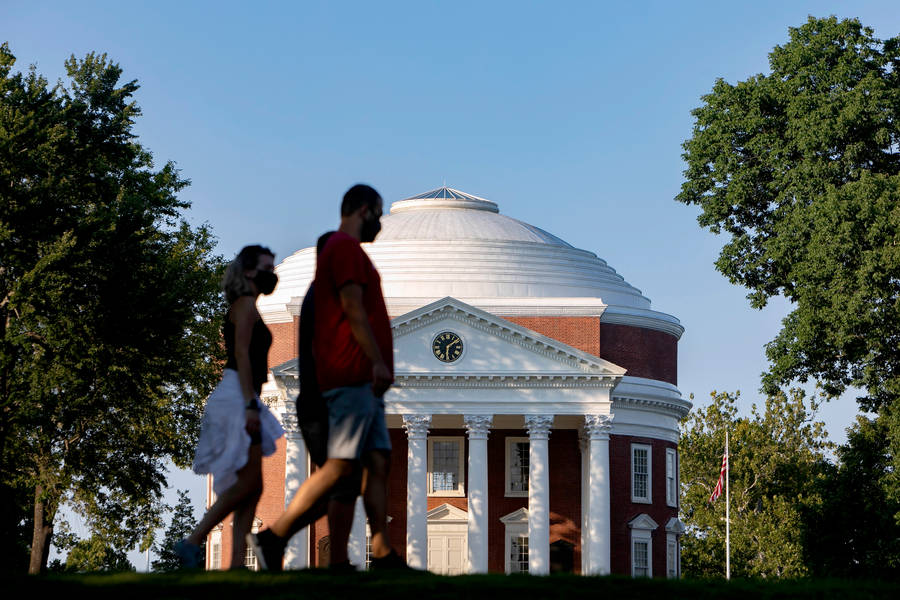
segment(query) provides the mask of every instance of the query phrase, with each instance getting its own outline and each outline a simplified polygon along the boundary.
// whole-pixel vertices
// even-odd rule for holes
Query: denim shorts
[[[384,400],[374,395],[370,382],[361,385],[335,388],[322,394],[327,401],[329,426],[327,452],[328,458],[355,460],[374,450],[391,451],[391,445],[385,419]]]

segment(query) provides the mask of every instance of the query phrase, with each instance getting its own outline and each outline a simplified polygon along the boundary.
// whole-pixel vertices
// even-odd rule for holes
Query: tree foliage
[[[214,241],[208,227],[191,227],[182,216],[188,204],[177,196],[188,183],[171,162],[156,170],[150,152],[139,144],[132,129],[140,111],[132,98],[138,87],[135,81],[120,82],[122,69],[103,54],[65,61],[70,86],[52,86],[32,68],[26,74],[12,71],[16,60],[6,44],[0,46],[0,478],[5,496],[28,493],[31,507],[17,505],[16,522],[30,516],[33,529],[30,570],[36,571],[46,564],[55,513],[65,498],[105,535],[104,542],[120,550],[137,544],[155,515],[165,482],[164,460],[187,465],[199,423],[200,406],[219,374],[221,301],[217,286],[222,260],[212,253]]]
[[[883,415],[873,419],[860,416],[848,433],[848,441],[838,449],[838,464],[832,467],[819,488],[823,503],[819,510],[809,514],[807,546],[812,572],[820,576],[837,577],[900,578],[900,525],[893,515],[900,513],[900,499],[892,495],[897,485],[891,479],[895,477],[889,433],[890,426]]]
[[[125,553],[113,547],[99,535],[95,535],[88,539],[78,541],[69,553],[67,557],[64,569],[67,572],[111,572],[134,571],[135,567],[129,562]]]
[[[790,41],[769,53],[770,74],[759,74],[733,85],[719,78],[696,110],[693,136],[685,143],[686,179],[676,200],[701,207],[698,223],[716,233],[729,236],[715,265],[731,282],[748,287],[751,304],[758,308],[780,293],[795,305],[777,336],[766,348],[771,365],[764,379],[767,394],[794,380],[818,379],[827,393],[835,396],[851,385],[866,390],[863,406],[873,410],[900,399],[900,36],[881,41],[855,19],[810,18],[806,24],[789,30]]]
[[[825,453],[830,447],[822,422],[813,421],[817,398],[807,399],[803,390],[795,389],[788,394],[780,393],[767,398],[764,411],[760,413],[754,404],[750,418],[737,416],[736,400],[740,394],[713,393],[710,405],[691,414],[682,424],[682,433],[679,446],[682,490],[681,507],[687,531],[682,539],[682,566],[687,576],[723,576],[725,564],[725,496],[711,505],[708,500],[718,479],[727,430],[730,434],[731,559],[732,575],[740,577],[797,577],[809,574],[806,516],[809,512],[818,510],[822,503],[821,485],[828,469]]]
[[[156,572],[168,572],[177,570],[181,568],[181,562],[174,550],[176,543],[188,536],[196,526],[197,522],[194,516],[193,509],[188,491],[184,490],[178,490],[178,501],[173,510],[172,518],[161,543],[153,547],[159,558],[152,562],[152,570]]]

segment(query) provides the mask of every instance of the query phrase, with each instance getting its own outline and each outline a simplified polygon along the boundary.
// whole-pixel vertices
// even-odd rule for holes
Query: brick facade
[[[652,573],[656,576],[664,576],[666,572],[666,524],[670,518],[677,516],[677,508],[667,507],[665,492],[665,456],[667,448],[677,448],[677,444],[651,438],[613,435],[610,440],[610,485],[611,551],[611,570],[615,574],[631,575],[631,530],[627,523],[642,513],[649,515],[659,526],[652,534]],[[651,504],[631,502],[631,444],[643,444],[651,446]]]
[[[626,375],[661,380],[677,386],[677,339],[672,335],[659,331],[626,325],[602,323],[599,317],[503,317],[507,320],[628,369]]]

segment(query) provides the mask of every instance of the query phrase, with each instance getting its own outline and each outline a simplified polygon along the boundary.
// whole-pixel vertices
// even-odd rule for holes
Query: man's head
[[[342,228],[344,231],[346,223],[351,234],[358,232],[358,238],[362,243],[373,242],[381,228],[380,219],[382,215],[383,202],[381,197],[375,189],[365,184],[356,184],[345,193],[341,206]]]

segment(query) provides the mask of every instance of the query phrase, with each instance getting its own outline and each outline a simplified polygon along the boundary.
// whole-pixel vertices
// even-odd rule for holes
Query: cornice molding
[[[680,419],[687,415],[690,410],[690,406],[687,406],[682,402],[669,401],[660,399],[625,396],[619,396],[613,395],[612,400],[613,411],[617,408],[624,408],[655,412]]]
[[[616,381],[609,376],[591,375],[515,374],[481,375],[475,374],[397,374],[395,378],[395,388],[442,388],[489,389],[534,388],[596,388],[610,389],[615,387]]]
[[[507,317],[600,317],[608,306],[600,298],[582,297],[567,298],[563,297],[495,297],[473,298],[457,298],[462,302],[496,316]],[[390,314],[403,315],[435,302],[437,298],[414,298],[405,297],[401,298],[385,298],[386,304]]]
[[[674,336],[678,340],[684,332],[684,328],[678,319],[669,315],[655,311],[639,309],[633,309],[610,305],[600,318],[600,323],[617,324],[655,330]]]

